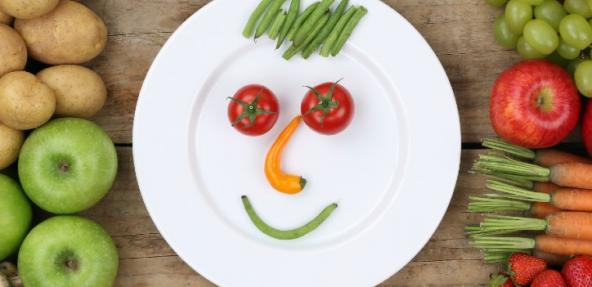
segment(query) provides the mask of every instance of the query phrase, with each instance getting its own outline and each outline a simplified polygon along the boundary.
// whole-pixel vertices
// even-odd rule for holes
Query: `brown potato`
[[[0,78],[5,74],[10,72],[24,69],[27,61],[27,49],[23,40],[17,32],[7,25],[0,24]]]
[[[36,128],[48,121],[54,113],[55,109],[56,101],[54,93],[48,86],[43,83],[33,74],[23,71],[19,71],[9,73],[0,78],[0,122],[9,127],[16,130],[26,130]]]
[[[14,163],[18,157],[21,148],[24,141],[24,133],[10,128],[4,125],[0,124],[0,169],[4,169]]]
[[[56,7],[60,0],[0,0],[0,9],[6,13],[16,18],[21,19],[30,19],[38,17],[48,13],[52,11]]]
[[[11,25],[13,21],[13,17],[5,13],[0,10],[0,23],[2,24]]]
[[[80,64],[88,61],[96,57],[104,50],[107,40],[107,29],[103,21],[91,10],[85,6],[77,2],[71,1],[62,1],[55,10],[43,16],[28,20],[17,19],[14,24],[15,28],[21,35],[26,43],[31,57],[41,62],[54,65],[63,64]]]
[[[89,118],[99,112],[104,105],[107,98],[107,91],[104,82],[98,74],[86,67],[74,65],[63,65],[59,66],[54,66],[43,70],[37,74],[37,77],[54,91],[56,98],[56,115],[63,116]]]

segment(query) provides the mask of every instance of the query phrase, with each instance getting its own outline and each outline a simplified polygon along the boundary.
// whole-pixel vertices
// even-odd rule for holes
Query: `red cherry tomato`
[[[233,127],[243,134],[251,136],[257,136],[262,135],[272,129],[278,118],[279,114],[279,105],[276,97],[271,90],[261,85],[249,85],[240,89],[230,100],[228,108],[228,117]]]
[[[304,122],[311,128],[319,133],[326,135],[334,135],[346,129],[352,121],[354,113],[354,103],[351,95],[346,88],[337,83],[332,83],[328,82],[317,86],[313,88],[309,87],[310,91],[305,96],[301,104],[301,110]]]

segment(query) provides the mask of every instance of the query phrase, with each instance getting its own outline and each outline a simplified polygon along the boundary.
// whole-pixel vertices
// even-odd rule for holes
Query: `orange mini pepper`
[[[281,158],[283,150],[298,127],[301,122],[301,116],[297,116],[289,123],[276,140],[268,152],[265,163],[265,174],[270,184],[278,191],[289,194],[295,194],[301,192],[306,184],[306,180],[299,176],[291,175],[284,173],[281,169]]]

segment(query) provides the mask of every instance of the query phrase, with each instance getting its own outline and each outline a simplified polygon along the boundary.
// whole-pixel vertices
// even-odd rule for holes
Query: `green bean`
[[[297,19],[291,28],[288,34],[287,38],[292,41],[294,38],[296,33],[301,26],[316,9],[320,3],[321,2],[315,2],[305,9],[302,14],[300,14],[297,18]]]
[[[257,23],[261,16],[266,10],[270,4],[273,0],[262,0],[260,3],[253,12],[250,17],[243,31],[243,36],[246,38],[250,38],[253,34]]]
[[[306,39],[310,32],[314,29],[315,25],[322,16],[328,11],[330,6],[332,5],[335,0],[322,0],[320,4],[313,12],[310,16],[302,25],[298,30],[295,35],[294,40],[293,39],[294,44],[299,45]]]
[[[274,0],[274,1],[270,6],[258,27],[257,28],[255,34],[255,39],[256,39],[262,36],[270,27],[273,21],[281,7],[286,0]]]
[[[281,11],[276,17],[270,29],[269,34],[269,38],[273,40],[277,39],[278,36],[283,24],[284,24],[285,20],[286,20],[287,14],[285,11]]]
[[[288,13],[287,17],[282,27],[276,47],[276,49],[279,49],[285,40],[292,26],[295,22],[298,16],[300,8],[300,0],[292,0],[291,3]]]
[[[320,54],[321,56],[326,57],[330,56],[332,48],[337,40],[338,40],[339,36],[351,18],[358,9],[354,7],[350,7],[340,19],[328,37],[323,44]]]
[[[366,8],[362,6],[362,7],[358,8],[356,12],[348,22],[348,23],[342,32],[337,41],[331,52],[332,56],[336,56],[340,52],[358,24],[359,22],[368,12]]]
[[[264,222],[258,215],[252,206],[247,196],[242,196],[241,198],[246,211],[251,220],[258,229],[265,234],[276,239],[283,240],[291,240],[299,238],[313,231],[321,225],[332,213],[338,206],[335,202],[324,209],[314,218],[308,223],[298,228],[290,230],[280,230],[273,227]]]
[[[321,30],[325,25],[328,21],[329,17],[328,13],[327,13],[320,19],[315,24],[314,28],[309,34],[305,40],[299,45],[293,44],[283,55],[284,59],[288,60],[301,51],[310,43]]]
[[[302,55],[307,60],[322,44],[332,31],[339,20],[343,15],[346,8],[348,4],[349,0],[342,0],[338,6],[335,11],[331,16],[326,24],[321,31],[315,38],[304,50]]]

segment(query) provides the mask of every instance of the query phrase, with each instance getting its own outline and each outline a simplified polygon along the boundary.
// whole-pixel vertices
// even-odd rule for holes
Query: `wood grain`
[[[454,89],[460,112],[464,142],[476,142],[484,136],[493,134],[488,117],[488,101],[490,89],[495,78],[501,71],[517,61],[519,57],[514,51],[507,51],[495,44],[492,35],[492,23],[500,11],[488,6],[481,0],[389,0],[384,2],[395,9],[412,23],[422,34],[434,49],[445,67]],[[120,1],[97,0],[84,2],[102,16],[109,28],[109,42],[105,53],[90,64],[94,68],[105,78],[110,94],[106,109],[95,118],[108,131],[117,143],[131,143],[131,131],[136,100],[144,77],[152,61],[161,47],[180,24],[209,1],[150,0]],[[386,28],[384,37],[397,37],[397,34],[389,35]]]
[[[134,173],[130,147],[119,147],[118,151],[120,163],[120,170],[117,182],[112,191],[96,206],[83,214],[101,223],[113,237],[119,250],[122,262],[116,286],[212,286],[207,280],[189,268],[170,248],[154,226],[146,210],[140,195]],[[464,237],[463,230],[465,225],[478,222],[478,217],[465,211],[468,195],[483,193],[483,179],[465,172],[476,157],[478,151],[464,151],[462,158],[462,164],[460,176],[454,197],[446,215],[434,236],[413,261],[396,275],[384,282],[381,286],[476,286],[487,283],[488,275],[497,270],[497,266],[483,265],[479,251],[470,247]]]

